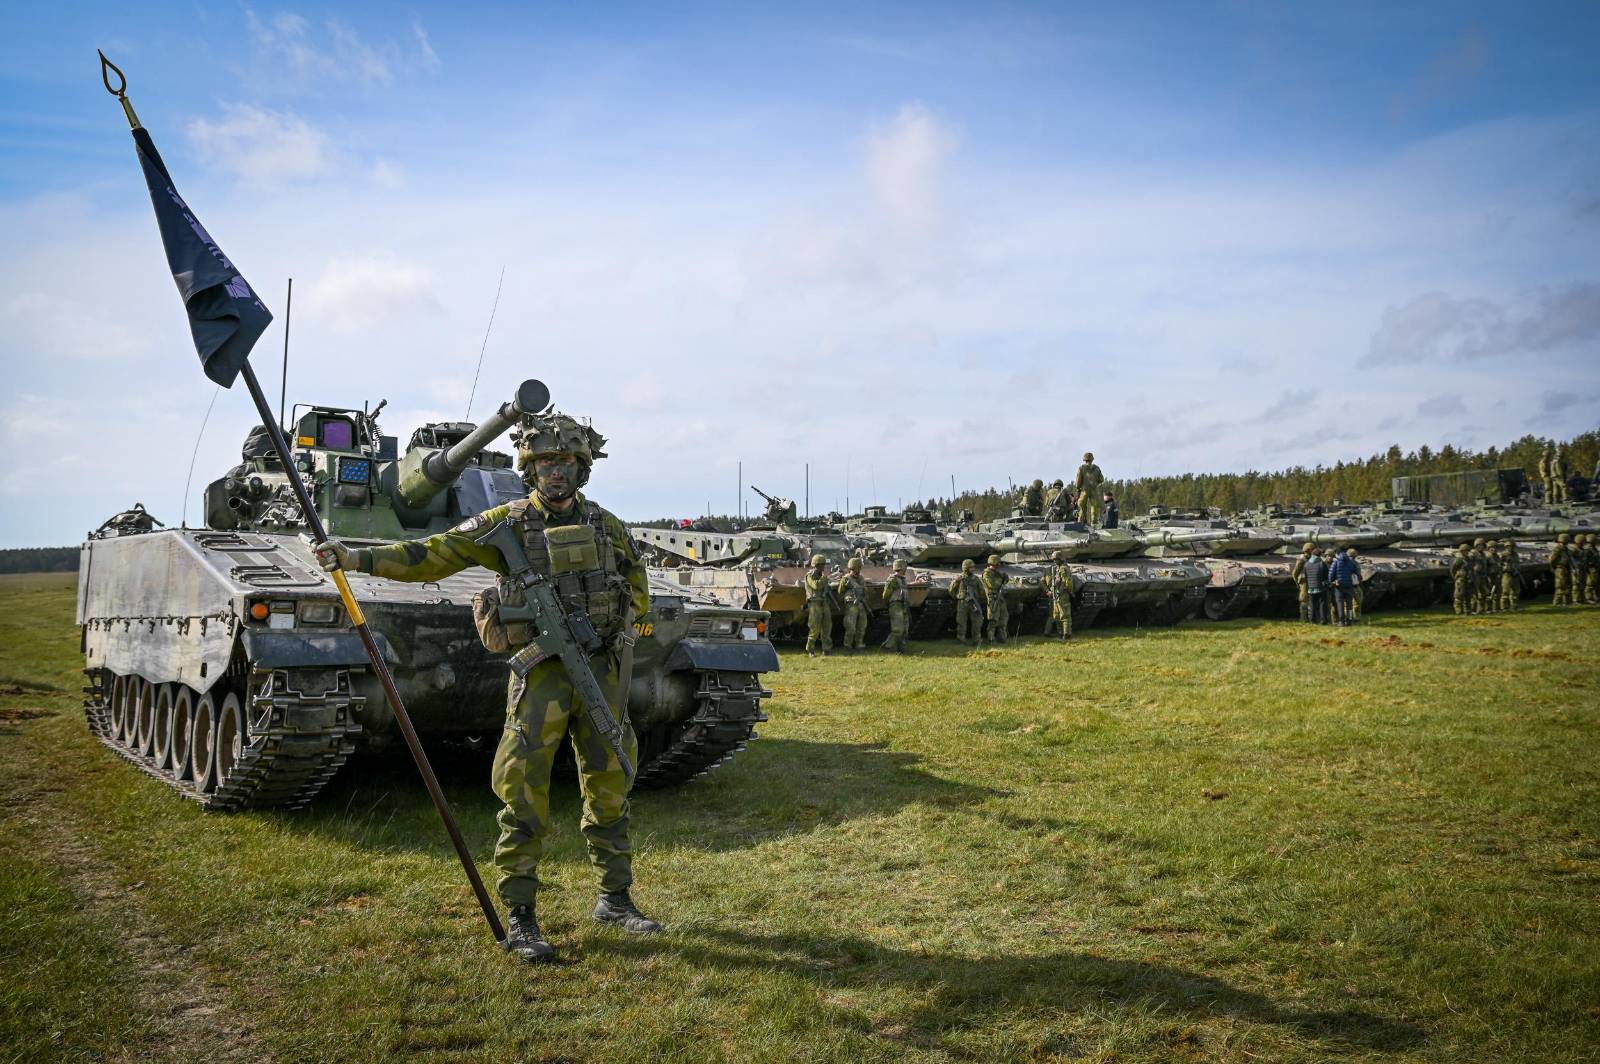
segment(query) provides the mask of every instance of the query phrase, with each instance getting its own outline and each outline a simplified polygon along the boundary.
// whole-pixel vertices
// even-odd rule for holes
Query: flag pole
[[[448,834],[486,920],[497,942],[504,942],[505,931],[451,811],[382,654],[366,622],[365,616],[352,592],[344,569],[336,567],[330,574],[347,613],[363,645],[372,670],[379,681],[431,799]],[[244,357],[240,370],[260,419],[278,455],[314,541],[319,545],[329,540],[322,520],[293,460],[287,441],[248,359]],[[132,129],[142,128],[127,96],[125,75],[100,52],[103,80],[108,91],[119,99]],[[120,81],[115,88],[109,79],[113,71]]]

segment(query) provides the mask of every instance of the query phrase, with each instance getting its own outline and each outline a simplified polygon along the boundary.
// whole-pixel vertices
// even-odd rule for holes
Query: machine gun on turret
[[[771,496],[752,484],[751,489],[765,501],[765,520],[779,527],[797,528],[799,521],[796,503],[790,499]]]

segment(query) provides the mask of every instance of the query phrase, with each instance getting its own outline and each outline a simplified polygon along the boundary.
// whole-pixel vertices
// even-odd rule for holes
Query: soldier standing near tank
[[[843,608],[843,647],[848,650],[864,649],[864,639],[868,618],[867,591],[865,582],[862,576],[862,560],[858,557],[851,557],[847,562],[846,572],[840,577],[836,591]]]
[[[628,720],[621,676],[631,660],[632,619],[648,611],[648,580],[627,530],[616,517],[582,495],[595,459],[603,456],[604,437],[565,414],[529,416],[518,436],[518,465],[531,489],[528,498],[489,509],[446,532],[420,540],[352,549],[333,539],[314,548],[320,564],[401,581],[435,581],[477,564],[503,577],[492,593],[475,599],[474,612],[486,644],[498,652],[529,645],[533,637],[525,622],[500,622],[498,607],[520,605],[527,593],[516,568],[524,563],[555,587],[564,608],[585,615],[606,644],[589,663],[623,732],[623,750],[631,761],[637,761],[637,743]],[[540,930],[536,913],[537,867],[549,829],[549,778],[558,747],[570,735],[584,800],[581,827],[590,860],[600,874],[600,894],[592,918],[638,934],[661,931],[661,925],[642,914],[630,899],[632,872],[628,794],[630,782],[615,751],[594,728],[559,659],[547,659],[509,682],[507,722],[493,762],[493,789],[504,804],[495,854],[498,893],[510,912],[505,948],[528,962],[550,961],[555,952]],[[510,558],[484,540],[507,524],[523,545],[523,558]],[[554,553],[548,544],[559,537],[563,549]]]
[[[1452,597],[1454,613],[1459,616],[1467,614],[1472,594],[1472,566],[1470,556],[1470,545],[1465,542],[1459,545],[1456,557],[1451,561],[1450,572],[1452,583]]]
[[[1043,516],[1045,501],[1043,480],[1036,478],[1022,490],[1021,507],[1024,516],[1037,517]]]
[[[965,645],[976,645],[982,640],[985,617],[982,582],[975,570],[975,562],[970,557],[962,561],[961,574],[951,582],[949,591],[956,604],[956,629],[958,640]]]
[[[1501,555],[1500,606],[1502,611],[1514,611],[1520,593],[1521,579],[1520,565],[1515,546],[1510,539],[1501,541]]]
[[[811,566],[805,578],[807,621],[807,633],[806,650],[809,656],[815,657],[819,650],[825,657],[830,654],[832,647],[832,629],[833,617],[831,599],[832,591],[826,575],[826,559],[820,553],[810,558]]]
[[[1066,487],[1062,479],[1058,478],[1052,482],[1045,513],[1046,520],[1057,522],[1065,522],[1071,520],[1075,512],[1072,491]]]
[[[1094,462],[1094,453],[1086,452],[1076,475],[1075,486],[1078,493],[1078,518],[1081,523],[1092,526],[1097,519],[1097,493],[1104,478],[1102,472]]]
[[[1570,600],[1571,604],[1581,604],[1585,603],[1588,571],[1588,562],[1585,536],[1581,533],[1574,533],[1569,555],[1569,564],[1571,572],[1571,587]]]
[[[884,596],[889,618],[889,634],[882,648],[904,654],[907,649],[907,635],[909,627],[909,591],[907,577],[907,562],[903,559],[896,559],[893,564],[892,573],[884,588]]]
[[[988,558],[988,563],[981,576],[981,582],[985,593],[988,616],[987,635],[990,642],[997,645],[1008,642],[1009,611],[1004,592],[1005,585],[1009,579],[1000,567],[1001,560],[999,554],[991,554]]]
[[[1571,603],[1570,539],[1568,533],[1560,533],[1557,538],[1556,544],[1551,553],[1550,561],[1553,589],[1553,605],[1567,605]]]
[[[1353,546],[1347,548],[1345,552],[1353,568],[1355,577],[1351,592],[1350,610],[1352,623],[1357,623],[1361,621],[1364,602],[1364,585],[1361,578],[1361,572],[1357,549]]]
[[[1537,465],[1538,478],[1542,484],[1545,504],[1548,505],[1554,502],[1554,490],[1551,480],[1551,467],[1554,457],[1554,446],[1552,442],[1547,442],[1540,454]]]
[[[1064,550],[1056,550],[1053,555],[1055,564],[1044,580],[1051,607],[1050,617],[1046,624],[1045,635],[1052,635],[1052,628],[1058,630],[1063,642],[1072,639],[1072,597],[1074,590],[1074,577],[1068,561],[1068,553]]]
[[[1594,532],[1585,533],[1583,548],[1586,559],[1586,581],[1582,589],[1582,600],[1588,604],[1600,604],[1600,551],[1597,547]]]
[[[1310,623],[1310,602],[1304,569],[1313,552],[1314,546],[1310,543],[1305,543],[1302,548],[1301,554],[1295,561],[1291,570],[1291,577],[1296,584],[1300,618],[1302,622]]]
[[[1485,572],[1485,592],[1484,596],[1486,612],[1499,612],[1501,577],[1501,558],[1494,544],[1486,542],[1482,549]]]
[[[1568,474],[1565,444],[1561,444],[1555,450],[1550,466],[1550,479],[1554,492],[1554,501],[1564,503],[1569,501],[1569,495],[1567,481]]]
[[[1490,593],[1490,569],[1485,549],[1486,540],[1480,537],[1472,542],[1471,561],[1473,576],[1473,613],[1480,614],[1489,612],[1488,601]]]

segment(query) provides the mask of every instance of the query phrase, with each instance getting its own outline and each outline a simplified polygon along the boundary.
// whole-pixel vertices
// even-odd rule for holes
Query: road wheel
[[[159,689],[157,684],[144,680],[141,685],[135,724],[130,743],[135,753],[142,757],[151,757],[153,749],[155,729],[155,708]]]
[[[192,774],[197,790],[203,793],[209,793],[214,790],[217,783],[215,749],[218,719],[218,712],[213,693],[209,692],[200,696],[194,706],[190,748]]]
[[[216,780],[218,787],[226,783],[242,753],[244,741],[244,725],[240,701],[237,693],[229,692],[225,697],[218,711],[215,748]]]
[[[168,748],[170,753],[171,777],[176,780],[186,779],[190,774],[190,745],[192,737],[194,715],[195,693],[186,686],[180,686],[174,699],[170,716]]]

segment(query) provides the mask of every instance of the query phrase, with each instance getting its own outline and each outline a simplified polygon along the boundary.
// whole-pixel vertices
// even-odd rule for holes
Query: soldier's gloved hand
[[[330,572],[340,569],[355,571],[357,567],[354,552],[335,539],[330,539],[313,547],[313,551],[319,563],[324,570]]]

